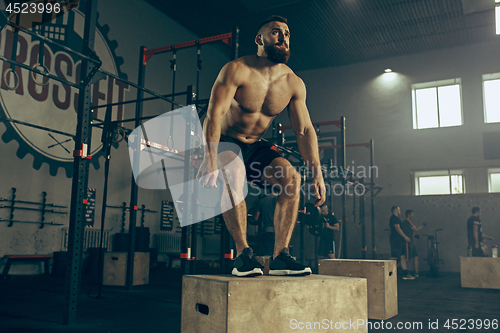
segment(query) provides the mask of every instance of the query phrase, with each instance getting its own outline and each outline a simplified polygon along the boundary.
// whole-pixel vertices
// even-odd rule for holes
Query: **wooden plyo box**
[[[500,289],[500,258],[484,257],[460,257],[461,286],[464,288]]]
[[[281,276],[264,276],[249,278],[243,278],[226,275],[187,275],[183,277],[182,294],[182,308],[181,333],[243,333],[248,332],[271,333],[291,332],[295,329],[310,332],[344,332],[349,324],[350,332],[367,332],[367,302],[366,279],[313,275],[297,277]]]
[[[325,275],[367,278],[368,300],[368,318],[383,320],[396,316],[398,312],[397,279],[397,265],[395,260],[367,260],[333,259],[325,259],[319,261],[318,273]]]
[[[104,255],[103,278],[103,285],[114,286],[126,286],[126,272],[128,252],[105,252]],[[135,252],[134,261],[133,281],[133,285],[140,285],[149,284],[149,273],[150,263],[149,252]]]

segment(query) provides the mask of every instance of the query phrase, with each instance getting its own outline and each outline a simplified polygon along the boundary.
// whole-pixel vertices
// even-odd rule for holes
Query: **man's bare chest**
[[[239,104],[241,111],[249,113],[261,113],[271,117],[275,116],[285,109],[292,97],[292,92],[285,80],[278,80],[271,82],[266,82],[262,80],[253,80],[239,87],[235,95],[235,101]]]

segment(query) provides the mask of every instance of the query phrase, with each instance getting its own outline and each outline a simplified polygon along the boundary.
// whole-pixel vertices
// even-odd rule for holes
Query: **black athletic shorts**
[[[407,259],[408,260],[418,256],[418,253],[415,246],[414,246],[411,241],[410,243],[405,243],[404,245],[403,252],[400,254],[406,257]]]
[[[406,247],[403,243],[407,244],[403,241],[402,243],[399,239],[395,240],[392,240],[392,238],[390,242],[391,252],[391,257],[398,258],[399,260],[400,256],[405,255]]]
[[[221,134],[220,141],[221,142],[235,143],[241,150],[241,154],[243,158],[246,171],[246,175],[247,181],[251,182],[263,188],[265,187],[261,183],[260,179],[264,171],[264,168],[270,165],[275,158],[281,157],[281,154],[271,148],[273,145],[264,141],[257,141],[251,144],[244,143],[232,137]],[[236,146],[235,149],[227,149],[217,151],[220,153],[227,150],[232,150],[237,156],[240,152],[236,150]]]

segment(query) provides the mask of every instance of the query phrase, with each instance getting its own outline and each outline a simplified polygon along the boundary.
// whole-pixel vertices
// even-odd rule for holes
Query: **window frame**
[[[488,168],[488,193],[500,193],[500,191],[496,192],[493,192],[492,190],[492,186],[491,175],[494,174],[500,174],[500,168]]]
[[[483,105],[483,111],[484,123],[487,124],[496,124],[500,123],[500,121],[488,122],[487,120],[486,99],[485,82],[488,81],[500,80],[500,73],[491,73],[487,74],[483,74],[482,77],[482,85]]]
[[[466,173],[464,169],[442,169],[440,170],[428,170],[412,171],[413,177],[413,187],[414,185],[413,195],[417,196],[438,195],[449,195],[466,194],[466,185],[465,181],[466,177]],[[449,193],[435,194],[421,194],[420,185],[420,178],[435,177],[442,177],[447,175],[449,183]],[[462,176],[462,193],[453,193],[452,182],[451,176]]]
[[[454,79],[449,79],[420,83],[416,83],[411,85],[412,95],[412,113],[413,129],[416,130],[432,129],[453,127],[464,126],[463,104],[462,89],[461,78],[452,78]],[[439,87],[453,86],[454,85],[458,85],[459,90],[459,94],[460,116],[461,123],[459,125],[445,126],[441,126],[440,122],[441,123],[439,111]],[[418,128],[418,116],[416,92],[421,89],[427,89],[430,88],[436,88],[437,112],[438,112],[437,116],[438,126],[436,127],[430,127]]]

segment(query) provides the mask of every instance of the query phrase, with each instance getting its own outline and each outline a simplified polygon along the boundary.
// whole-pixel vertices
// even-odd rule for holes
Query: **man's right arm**
[[[204,158],[202,163],[198,172],[197,178],[199,178],[213,173],[212,175],[199,180],[205,186],[212,187],[216,186],[217,174],[217,161],[218,143],[220,139],[221,131],[221,123],[223,118],[228,111],[237,89],[239,85],[237,81],[236,73],[238,64],[233,61],[224,66],[220,72],[213,86],[206,117],[203,126],[203,133],[206,144],[204,150]]]
[[[473,227],[473,231],[475,242],[475,247],[476,249],[479,248],[478,231],[479,228],[477,224],[474,224]]]

